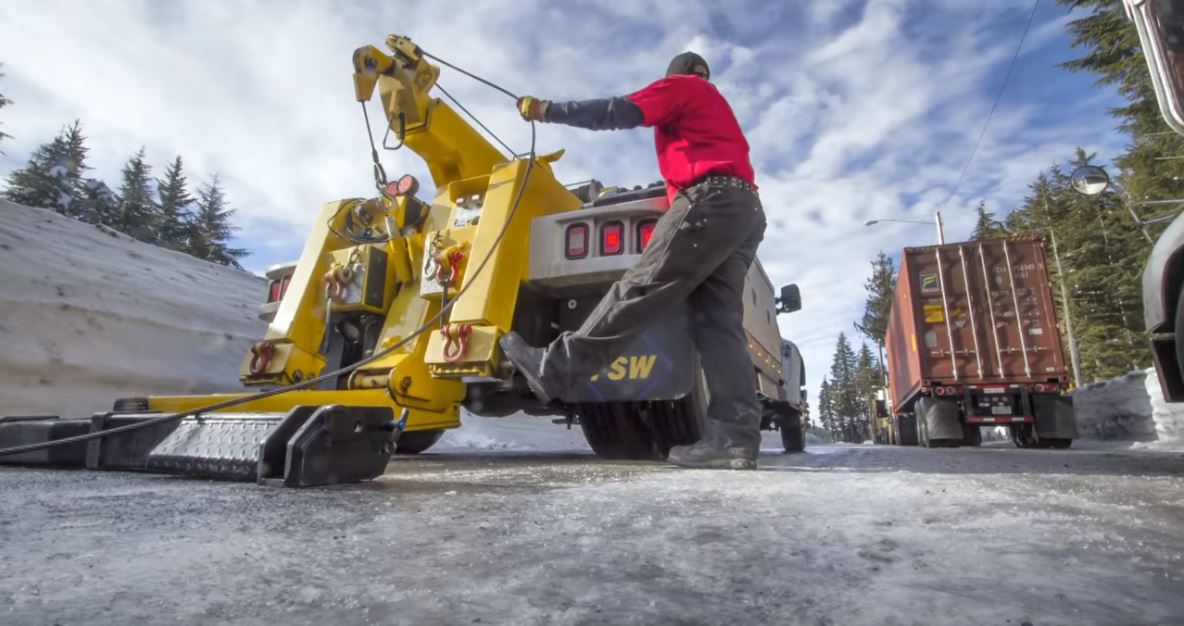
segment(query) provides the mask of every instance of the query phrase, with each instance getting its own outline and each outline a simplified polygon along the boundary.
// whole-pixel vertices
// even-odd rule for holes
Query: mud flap
[[[916,402],[915,409],[917,419],[926,421],[923,426],[927,434],[927,439],[931,441],[940,440],[954,440],[961,442],[963,438],[963,431],[959,416],[959,409],[956,403],[951,401],[933,398],[921,398]]]
[[[1044,394],[1035,394],[1032,398],[1036,434],[1040,440],[1063,439],[1071,440],[1077,438],[1077,431],[1072,396]]]

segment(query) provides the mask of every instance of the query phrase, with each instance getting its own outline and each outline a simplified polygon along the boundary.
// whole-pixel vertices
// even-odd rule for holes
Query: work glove
[[[550,102],[546,100],[542,100],[531,96],[524,96],[517,99],[517,107],[520,114],[525,121],[545,121],[546,112]]]

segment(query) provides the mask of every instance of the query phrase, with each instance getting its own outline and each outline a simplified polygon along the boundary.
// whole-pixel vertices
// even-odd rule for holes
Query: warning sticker
[[[945,321],[944,311],[941,305],[923,305],[924,321],[927,323],[941,323]]]
[[[940,293],[940,286],[937,274],[922,274],[920,277],[920,287],[922,293]]]

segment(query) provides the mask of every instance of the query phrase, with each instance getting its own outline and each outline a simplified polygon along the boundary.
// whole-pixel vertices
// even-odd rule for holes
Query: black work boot
[[[672,447],[667,458],[669,462],[683,467],[699,469],[716,469],[755,470],[757,465],[757,453],[747,446],[718,446],[701,440],[695,444]]]
[[[499,341],[503,352],[526,381],[528,386],[543,405],[550,404],[556,393],[548,387],[547,382],[542,375],[541,370],[545,349],[531,346],[519,335],[515,331],[504,334]]]

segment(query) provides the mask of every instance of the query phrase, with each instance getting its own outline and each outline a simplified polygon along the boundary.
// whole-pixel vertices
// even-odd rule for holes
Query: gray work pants
[[[699,354],[710,399],[704,433],[706,442],[724,446],[758,447],[761,408],[756,396],[756,376],[743,326],[743,303],[745,279],[765,230],[766,220],[757,194],[731,185],[704,183],[682,191],[656,225],[651,240],[636,266],[627,271],[611,288],[577,332],[565,332],[547,347],[540,374],[546,378],[559,380],[566,387],[603,369],[651,322],[685,301],[690,305],[694,345]]]

